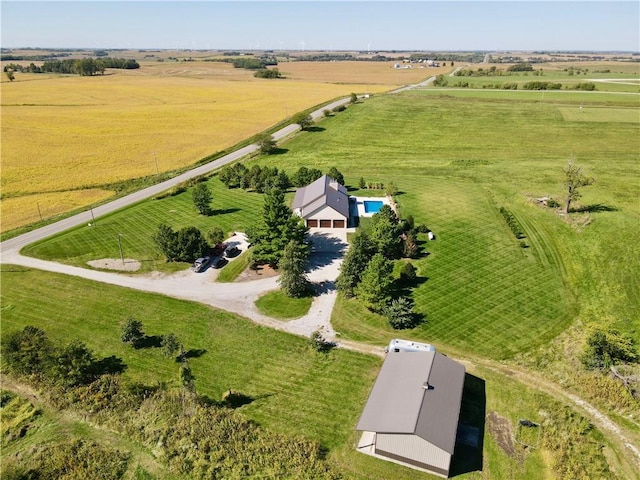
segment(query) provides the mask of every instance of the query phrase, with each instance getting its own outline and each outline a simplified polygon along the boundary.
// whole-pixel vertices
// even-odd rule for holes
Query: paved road
[[[6,263],[5,254],[20,250],[27,245],[62,232],[70,228],[91,222],[96,218],[121,209],[159,194],[180,183],[195,177],[209,173],[227,164],[240,159],[254,152],[258,149],[257,145],[252,144],[204,165],[200,166],[173,178],[102,205],[78,214],[18,236],[0,243],[0,263]],[[299,125],[291,124],[273,133],[273,138],[278,141],[291,135],[299,130]],[[324,114],[324,110],[347,104],[351,98],[342,98],[312,113],[312,118],[318,118]]]

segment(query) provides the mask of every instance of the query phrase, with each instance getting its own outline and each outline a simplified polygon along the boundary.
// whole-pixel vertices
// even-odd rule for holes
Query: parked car
[[[206,257],[201,257],[197,259],[194,263],[193,268],[195,272],[200,272],[206,269],[206,268],[209,264],[211,260],[212,259],[208,256],[204,256]]]
[[[228,260],[224,258],[220,258],[213,264],[213,268],[218,269],[219,269],[225,266],[228,262]]]
[[[239,255],[241,251],[240,250],[237,246],[233,246],[226,249],[224,255],[228,258],[233,258]]]

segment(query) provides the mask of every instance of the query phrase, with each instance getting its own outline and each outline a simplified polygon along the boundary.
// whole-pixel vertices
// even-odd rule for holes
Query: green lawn
[[[208,181],[213,197],[212,205],[213,214],[209,216],[198,215],[193,204],[191,189],[179,195],[156,200],[151,199],[139,203],[130,208],[99,219],[93,227],[84,225],[45,241],[28,246],[23,250],[25,254],[86,267],[86,261],[104,258],[119,258],[118,234],[122,234],[121,239],[124,257],[140,260],[143,266],[141,271],[146,272],[156,269],[166,269],[186,268],[187,264],[167,264],[157,251],[152,241],[152,236],[160,223],[166,223],[176,230],[186,226],[194,225],[204,233],[214,227],[220,227],[228,234],[235,231],[240,231],[257,220],[263,204],[262,195],[237,189],[228,189],[215,176]]]
[[[308,340],[259,326],[230,314],[192,303],[107,285],[68,276],[5,265],[1,273],[2,289],[2,328],[5,333],[31,324],[43,328],[55,343],[62,344],[78,337],[100,356],[115,355],[126,364],[125,379],[153,385],[164,380],[169,386],[177,384],[178,364],[155,348],[136,349],[122,343],[119,338],[122,324],[131,315],[142,321],[146,335],[161,335],[174,331],[191,354],[189,362],[194,374],[197,392],[218,400],[224,391],[232,388],[252,397],[254,401],[237,411],[269,429],[289,434],[301,434],[318,441],[328,449],[328,459],[349,479],[426,479],[435,477],[357,453],[353,447],[358,437],[354,428],[381,364],[380,358],[339,350],[320,355],[309,347]],[[557,407],[549,398],[491,369],[472,369],[472,389],[464,396],[462,418],[483,431],[482,471],[496,478],[516,474],[514,478],[543,479],[552,477],[549,457],[534,450],[521,458],[508,456],[496,442],[496,433],[485,424],[486,414],[494,411],[514,428],[519,417],[542,422],[549,411]],[[135,452],[134,467],[138,456],[148,456],[149,452],[124,437],[100,434],[78,419],[72,424],[48,410],[35,431],[10,446],[2,456],[26,450],[35,443],[59,438],[86,437],[108,446]],[[590,458],[603,457],[598,445],[607,444],[596,429],[582,436],[593,447],[588,453]],[[478,478],[475,469],[462,470],[457,478]],[[175,478],[172,474],[162,475],[157,478]]]
[[[327,355],[318,354],[310,347],[307,339],[265,328],[228,313],[197,304],[83,280],[77,278],[17,267],[2,266],[2,328],[5,332],[31,325],[41,327],[55,342],[68,342],[76,337],[82,340],[100,356],[116,355],[127,365],[125,376],[130,379],[150,384],[162,381],[177,385],[179,365],[171,359],[164,358],[159,348],[135,349],[120,342],[121,329],[127,318],[133,317],[141,321],[146,335],[176,334],[187,350],[195,352],[189,363],[194,373],[198,392],[219,400],[223,392],[231,388],[251,396],[257,400],[241,409],[249,417],[279,431],[303,434],[330,448],[342,443],[350,436],[380,364],[380,359],[343,350],[335,350]]]
[[[402,215],[413,215],[417,223],[425,223],[437,234],[437,241],[423,244],[427,254],[417,261],[421,283],[413,292],[417,310],[425,315],[426,322],[414,331],[403,334],[440,345],[464,349],[495,358],[505,358],[543,345],[564,330],[576,317],[588,322],[609,316],[625,331],[637,334],[640,324],[634,312],[640,310],[638,225],[640,206],[637,201],[640,175],[640,146],[628,139],[640,137],[639,122],[600,121],[596,122],[566,121],[560,110],[567,107],[564,92],[544,103],[514,100],[513,93],[535,99],[539,92],[459,92],[476,97],[442,95],[433,89],[374,97],[322,122],[323,131],[303,132],[285,144],[286,153],[249,161],[284,168],[290,173],[302,165],[327,171],[333,165],[343,172],[350,187],[356,186],[360,177],[372,182],[395,182],[401,193],[396,197]],[[143,202],[128,210],[99,220],[97,229],[83,227],[25,250],[29,254],[80,265],[92,258],[117,255],[117,233],[123,233],[124,254],[147,262],[147,269],[167,265],[157,261],[150,238],[157,224],[163,220],[176,228],[193,223],[204,230],[216,224],[228,231],[241,230],[257,220],[263,200],[259,194],[225,189],[215,177],[210,181],[217,213],[211,217],[196,216],[189,191],[176,197]],[[333,316],[334,327],[346,337],[384,345],[393,334],[382,319],[361,309],[356,301],[339,300]],[[584,190],[580,205],[588,211],[571,215],[572,221],[536,205],[530,199],[549,195],[563,202],[562,169],[571,157],[598,181]],[[638,97],[598,93],[584,103],[585,110],[622,102],[606,111],[638,112],[627,104]],[[501,205],[513,213],[525,229],[527,249],[521,249],[498,212]]]
[[[313,296],[309,295],[301,298],[290,298],[280,290],[276,290],[263,295],[255,302],[258,309],[262,314],[275,318],[287,320],[299,318],[307,314],[313,300]]]

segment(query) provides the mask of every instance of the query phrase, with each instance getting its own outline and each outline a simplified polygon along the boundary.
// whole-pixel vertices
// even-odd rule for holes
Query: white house
[[[346,188],[328,175],[324,175],[305,187],[299,188],[296,192],[292,206],[293,212],[305,219],[308,228],[347,228],[349,216],[349,197]]]
[[[356,429],[363,432],[357,447],[360,452],[448,478],[455,445],[465,376],[465,366],[435,351],[396,352],[391,350],[387,355],[358,423]]]

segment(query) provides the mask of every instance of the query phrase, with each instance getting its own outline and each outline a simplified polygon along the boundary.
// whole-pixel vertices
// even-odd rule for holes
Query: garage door
[[[307,227],[312,228],[316,228],[318,225],[318,220],[316,219],[308,219],[307,222]]]
[[[320,220],[320,228],[331,228],[332,224],[331,220]]]
[[[333,228],[345,228],[345,221],[343,220],[334,220],[333,223]]]

